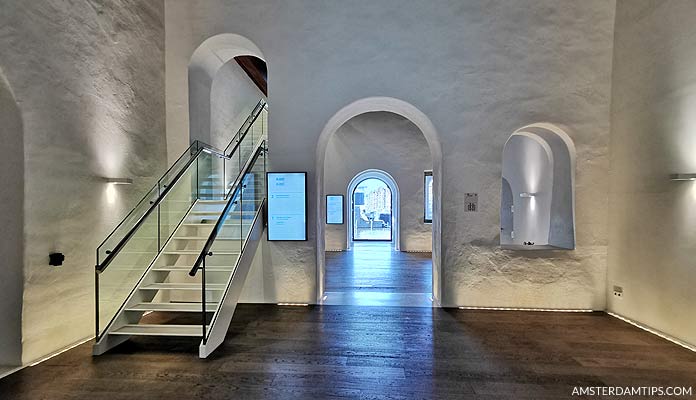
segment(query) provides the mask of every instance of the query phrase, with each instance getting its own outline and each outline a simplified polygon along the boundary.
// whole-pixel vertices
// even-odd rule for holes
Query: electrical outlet
[[[614,285],[613,288],[613,293],[615,297],[619,298],[623,298],[624,292],[623,293],[623,288],[620,286]]]

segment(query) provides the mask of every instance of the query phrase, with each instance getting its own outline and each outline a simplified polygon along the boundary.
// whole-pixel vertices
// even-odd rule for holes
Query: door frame
[[[350,251],[353,241],[353,199],[352,195],[358,184],[367,179],[374,178],[383,181],[391,191],[392,197],[392,213],[391,236],[391,241],[394,242],[394,249],[400,252],[400,199],[398,186],[395,179],[390,174],[385,171],[377,169],[368,169],[359,173],[352,178],[347,188],[346,195],[351,200],[350,209],[348,213],[347,229],[346,234],[346,249]]]

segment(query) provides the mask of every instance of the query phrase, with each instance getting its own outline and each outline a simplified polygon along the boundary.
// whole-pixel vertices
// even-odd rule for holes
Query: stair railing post
[[[203,258],[202,265],[202,290],[201,294],[202,304],[202,342],[205,343],[206,341],[206,333],[207,335],[206,328],[206,261],[207,255]]]

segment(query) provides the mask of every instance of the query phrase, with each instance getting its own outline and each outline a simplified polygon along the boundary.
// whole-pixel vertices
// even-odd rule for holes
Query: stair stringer
[[[218,347],[223,343],[230,325],[235,310],[242,292],[246,279],[262,237],[264,224],[264,205],[263,202],[257,213],[235,269],[231,275],[227,290],[223,298],[219,308],[213,318],[212,324],[209,329],[209,333],[207,341],[202,341],[199,347],[199,358],[206,358]]]

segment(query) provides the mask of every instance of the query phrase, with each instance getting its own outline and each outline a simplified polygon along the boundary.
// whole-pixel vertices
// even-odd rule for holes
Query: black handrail
[[[260,99],[259,101],[245,121],[242,125],[237,133],[226,147],[224,150],[224,153],[231,157],[238,147],[248,132],[249,128],[253,125],[257,118],[261,115],[261,111],[266,108],[267,104],[264,99]],[[228,152],[227,150],[234,144],[233,148]],[[239,139],[235,141],[235,138],[239,138]]]
[[[110,250],[103,262],[99,263],[95,266],[96,271],[100,273],[104,271],[118,253],[126,244],[145,220],[161,202],[169,191],[188,168],[193,161],[197,158],[201,151],[207,151],[221,158],[230,159],[248,133],[248,131],[266,106],[266,103],[262,98],[257,104],[254,109],[228,146],[222,151],[202,142],[196,140],[162,176],[166,176],[178,162],[183,157],[190,151],[191,147],[195,144],[197,150],[194,155],[169,183],[165,185],[165,190],[160,193],[156,200],[151,202],[149,209],[140,217],[136,223],[124,236],[113,249]],[[134,208],[117,226],[98,247],[99,250],[106,242],[119,228],[135,210]],[[230,147],[234,142],[234,146],[228,156],[226,153],[226,149]],[[99,251],[97,251],[97,262],[99,262]],[[138,204],[146,199],[144,198]],[[246,123],[251,120],[251,123]]]
[[[219,315],[216,311],[208,324],[204,319],[202,326],[203,326],[203,343],[207,343],[210,332],[206,332],[206,325],[213,327]],[[251,223],[252,228],[263,213],[267,201],[264,197]],[[237,271],[237,267],[241,259],[241,255],[249,244],[249,241],[246,241],[241,249],[240,256],[236,263],[235,268],[232,272],[232,279],[234,279],[234,275]],[[228,285],[220,298],[218,304],[223,304],[229,291],[231,285]],[[204,285],[206,281],[205,278],[205,260],[204,258],[202,272],[203,275],[201,281]],[[205,292],[203,289],[202,296],[202,307],[205,307]],[[206,319],[206,311],[203,309],[202,317]],[[252,231],[250,229],[248,235],[250,235]]]
[[[261,153],[265,151],[265,141],[262,141],[256,150],[254,154],[247,162],[235,181],[231,189],[231,195],[215,225],[205,244],[191,270],[189,273],[190,276],[195,276],[206,256],[211,255],[210,249],[218,234],[226,217],[232,206],[238,202],[234,200],[236,194],[244,187],[241,184],[245,176],[255,163]],[[243,209],[239,211],[243,213]]]
[[[160,178],[155,186],[152,187],[147,193],[136,205],[109,234],[97,248],[98,250],[102,248],[111,237],[128,219],[135,211],[137,208],[137,206],[144,202],[147,198],[147,194],[158,188],[162,181],[162,178]],[[166,177],[169,173],[179,162],[183,157],[187,155],[192,156],[196,155],[200,144],[199,140],[195,140],[189,147],[169,168],[162,176]],[[193,147],[197,150],[192,151]],[[162,195],[158,194],[157,196],[159,197]],[[150,204],[152,205],[152,201]],[[97,252],[97,256],[99,255]]]
[[[100,264],[96,265],[97,272],[103,272],[122,248],[124,247],[137,230],[144,222],[146,218],[150,215],[166,196],[174,185],[175,184],[169,184],[157,199],[152,203],[150,208],[142,215],[136,223],[111,251],[108,254],[104,261]],[[193,161],[197,159],[198,156],[203,150],[202,146],[186,165],[175,177],[171,182],[174,183],[186,172]]]

